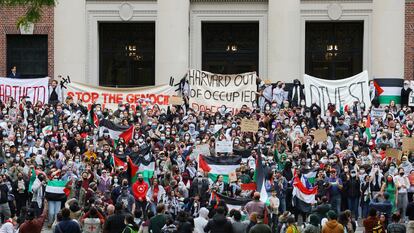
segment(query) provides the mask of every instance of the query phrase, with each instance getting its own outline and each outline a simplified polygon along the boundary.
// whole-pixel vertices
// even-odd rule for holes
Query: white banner
[[[218,108],[224,105],[235,113],[244,105],[251,106],[252,102],[256,100],[256,89],[257,91],[256,80],[257,76],[255,72],[231,75],[215,74],[199,70],[190,69],[187,76],[190,88],[190,98],[189,96],[190,107],[196,111],[205,111],[208,109],[214,112],[216,112]]]
[[[49,77],[44,77],[46,78],[28,79],[0,78],[0,97],[1,101],[6,102],[11,98],[15,99],[19,103],[21,99],[26,97],[34,104],[40,102],[43,104],[48,103],[49,93],[48,87]]]
[[[408,106],[413,107],[414,107],[414,93],[412,90],[409,95],[408,102]]]
[[[328,103],[335,104],[338,110],[341,106],[345,107],[347,105],[352,106],[355,101],[358,101],[365,104],[367,110],[371,105],[369,94],[369,80],[367,71],[360,72],[361,73],[349,78],[338,80],[328,80],[316,78],[308,75],[304,75],[305,92],[306,102],[307,106],[311,106],[314,102],[321,107],[322,111],[322,115],[324,115],[327,109]]]
[[[80,98],[88,107],[95,102],[103,105],[103,107],[115,110],[120,102],[125,103],[129,103],[133,109],[139,102],[144,107],[148,104],[157,105],[161,108],[166,108],[170,104],[169,100],[171,96],[175,96],[174,87],[167,85],[133,88],[112,88],[96,86],[92,86],[85,84],[73,82],[66,84],[67,89],[65,91],[67,96],[72,96],[75,102]]]

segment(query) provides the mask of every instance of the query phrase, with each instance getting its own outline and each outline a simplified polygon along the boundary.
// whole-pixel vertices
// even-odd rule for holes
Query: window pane
[[[132,86],[146,86],[155,84],[155,22],[141,22],[139,23],[99,23],[100,73],[100,85],[105,86],[131,87]]]
[[[230,74],[240,73],[254,71],[258,72],[259,48],[259,22],[202,22],[202,64],[203,70],[215,73]]]
[[[363,64],[363,33],[364,29],[362,20],[355,22],[306,22],[306,37],[305,60],[305,70],[306,74],[325,79],[340,79],[349,77],[362,72]]]
[[[21,75],[22,78],[44,77],[48,75],[48,50],[47,35],[7,35],[7,63],[8,71],[9,73],[12,66],[17,66],[17,73]]]

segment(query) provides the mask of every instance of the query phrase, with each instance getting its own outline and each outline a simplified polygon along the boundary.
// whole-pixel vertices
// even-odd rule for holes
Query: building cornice
[[[212,2],[216,3],[217,2],[224,2],[224,3],[228,2],[232,3],[230,2],[234,2],[251,3],[261,3],[268,2],[268,0],[190,0],[190,2],[204,2],[202,3]]]

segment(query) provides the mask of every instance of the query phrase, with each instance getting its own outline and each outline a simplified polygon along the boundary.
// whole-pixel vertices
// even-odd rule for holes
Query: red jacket
[[[149,188],[148,184],[144,181],[140,182],[138,179],[133,185],[132,188],[132,192],[135,199],[141,201],[145,201],[146,199],[146,195]]]

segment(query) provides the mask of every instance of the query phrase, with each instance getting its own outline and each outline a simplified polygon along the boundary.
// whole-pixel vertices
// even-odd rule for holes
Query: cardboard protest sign
[[[410,137],[405,137],[403,138],[402,149],[404,151],[414,151],[414,138]]]
[[[223,104],[235,112],[244,105],[251,106],[252,102],[256,100],[256,90],[257,92],[256,80],[257,76],[255,72],[230,75],[209,73],[204,71],[191,69],[188,73],[187,78],[190,88],[189,102],[191,108],[197,111],[203,111],[210,110],[215,113]]]
[[[224,141],[216,141],[216,145],[215,149],[216,153],[231,153],[233,150],[233,142],[231,141],[226,141],[222,140]]]
[[[313,132],[314,137],[314,141],[317,142],[322,142],[327,140],[327,134],[325,130],[323,129],[318,129]]]
[[[237,175],[235,171],[234,171],[230,173],[229,174],[229,182],[236,182],[237,180]]]
[[[241,124],[241,132],[251,132],[256,133],[258,130],[258,126],[259,122],[256,120],[242,119]]]
[[[200,155],[210,156],[210,148],[208,144],[200,144],[202,145],[197,145],[195,149],[194,147],[192,154],[190,155],[190,159],[194,160],[197,159],[197,156]]]
[[[393,148],[387,148],[385,152],[386,157],[389,157],[394,158],[398,160],[400,159],[400,153],[401,151],[397,149]]]
[[[175,92],[174,87],[167,85],[133,88],[113,88],[96,86],[92,86],[85,84],[75,82],[67,83],[66,95],[73,97],[75,102],[79,99],[83,101],[84,104],[89,105],[93,104],[94,102],[99,103],[105,108],[113,109],[114,110],[118,108],[118,102],[129,103],[133,110],[138,105],[144,107],[157,104],[161,108],[166,109],[170,104],[170,100],[171,96],[175,96]]]
[[[28,79],[0,78],[0,100],[4,103],[8,102],[11,97],[19,103],[22,98],[26,98],[26,100],[30,101],[34,104],[40,101],[43,104],[48,103],[49,95],[49,84],[48,86],[49,78],[47,77],[44,78]]]
[[[367,71],[363,71],[363,72],[352,77],[344,79],[338,80],[333,80],[321,79],[307,75],[304,75],[304,82],[306,91],[305,93],[306,103],[308,107],[315,103],[322,108],[322,114],[325,114],[329,103],[335,104],[338,110],[340,106],[352,106],[355,101],[365,104],[366,108],[370,108],[371,104],[368,87],[369,80]]]
[[[182,98],[183,97],[175,96],[171,96],[169,100],[170,104],[173,105],[180,105],[184,104],[184,102]]]

